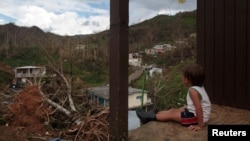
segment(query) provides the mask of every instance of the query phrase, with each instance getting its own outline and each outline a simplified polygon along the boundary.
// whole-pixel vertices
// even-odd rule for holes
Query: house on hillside
[[[162,69],[163,68],[156,68],[154,67],[150,69],[149,72],[149,76],[152,77],[157,74],[158,75],[162,76],[162,72],[163,74]]]
[[[41,77],[46,74],[46,67],[42,66],[23,66],[21,67],[16,67],[13,69],[15,76],[13,84],[13,86],[18,85],[18,86],[22,84],[26,83],[26,79],[34,79],[40,77]]]
[[[97,104],[99,106],[109,106],[109,86],[99,86],[95,87],[92,87],[88,89],[86,93],[89,97],[90,102],[93,103],[93,102]],[[142,90],[140,89],[129,87],[128,90],[128,109],[135,109],[141,106],[142,96]],[[143,101],[143,105],[147,107],[148,106],[152,105],[151,98],[149,98],[149,93],[148,91],[144,91]]]
[[[152,66],[148,66],[144,68],[147,73],[147,77],[152,77],[156,75],[158,75],[162,76],[163,72],[163,69],[161,68],[157,68]]]
[[[138,53],[130,53],[129,56],[129,65],[134,66],[141,66],[142,64],[142,59],[140,54]]]
[[[171,51],[177,48],[175,47],[177,46],[173,46],[170,44],[162,44],[160,45],[156,45],[154,46],[150,49],[145,49],[145,53],[148,55],[154,55],[163,53],[167,51]]]
[[[46,68],[43,66],[24,66],[22,67],[16,67],[14,68],[15,78],[31,78],[40,77],[44,75],[45,73],[46,75]]]
[[[151,49],[145,49],[145,54],[148,55],[155,55],[156,54],[156,50],[153,48],[149,48]]]
[[[77,50],[83,50],[87,47],[84,45],[79,45],[81,44],[75,46],[76,51]]]
[[[170,44],[165,44],[165,51],[171,51],[177,48],[177,47]]]
[[[158,55],[159,54],[166,52],[165,51],[165,46],[166,48],[165,44],[161,45],[156,45],[153,47]]]
[[[153,47],[156,51],[157,54],[164,53],[166,51],[170,51],[176,48],[177,47],[170,45],[172,44],[164,44],[160,45],[156,45]]]

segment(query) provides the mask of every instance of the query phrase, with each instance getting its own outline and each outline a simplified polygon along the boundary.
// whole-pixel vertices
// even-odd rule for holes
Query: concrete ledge
[[[129,131],[128,136],[129,141],[206,141],[207,139],[207,125],[200,131],[190,131],[185,127],[184,127],[178,123],[172,122],[160,122],[152,121],[136,129]],[[226,124],[237,124],[250,125],[250,110],[246,110],[217,105],[213,104],[212,107],[212,111],[209,122],[207,124],[221,125]]]

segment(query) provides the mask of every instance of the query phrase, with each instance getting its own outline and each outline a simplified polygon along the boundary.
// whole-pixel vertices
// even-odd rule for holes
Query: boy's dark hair
[[[202,86],[205,80],[205,73],[203,67],[198,64],[189,64],[185,66],[185,68],[184,66],[182,70],[184,77],[185,77],[191,82],[192,86]]]

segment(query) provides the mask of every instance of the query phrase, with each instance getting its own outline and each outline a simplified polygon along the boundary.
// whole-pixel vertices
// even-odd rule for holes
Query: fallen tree
[[[61,129],[60,135],[56,135],[62,138],[76,141],[87,140],[108,140],[108,117],[109,109],[105,107],[96,107],[96,105],[91,105],[87,102],[83,103],[74,103],[71,91],[71,84],[63,74],[63,73],[58,70],[50,63],[50,67],[65,81],[65,85],[59,87],[55,93],[50,94],[45,91],[46,85],[43,81],[43,77],[34,79],[40,79],[37,81],[33,79],[33,81],[28,79],[26,81],[27,85],[24,89],[15,95],[13,102],[9,106],[9,111],[7,115],[9,119],[11,126],[19,126],[28,131],[29,132],[41,132],[48,133],[48,128],[54,130],[54,126],[58,129],[62,124],[64,128]],[[60,87],[64,87],[64,86],[68,87],[65,95],[65,91],[60,91]],[[74,107],[76,106],[83,105],[82,107],[88,107],[84,109]],[[88,101],[82,93],[79,97]],[[67,100],[69,104],[65,104]]]

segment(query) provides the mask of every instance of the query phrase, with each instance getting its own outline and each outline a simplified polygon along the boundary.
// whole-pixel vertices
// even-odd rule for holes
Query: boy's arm
[[[194,105],[196,110],[196,114],[198,122],[198,127],[197,125],[195,126],[193,125],[188,128],[190,130],[200,130],[202,129],[204,125],[203,118],[203,112],[201,104],[201,97],[199,93],[194,89],[190,88],[189,91],[190,98],[192,99]]]

